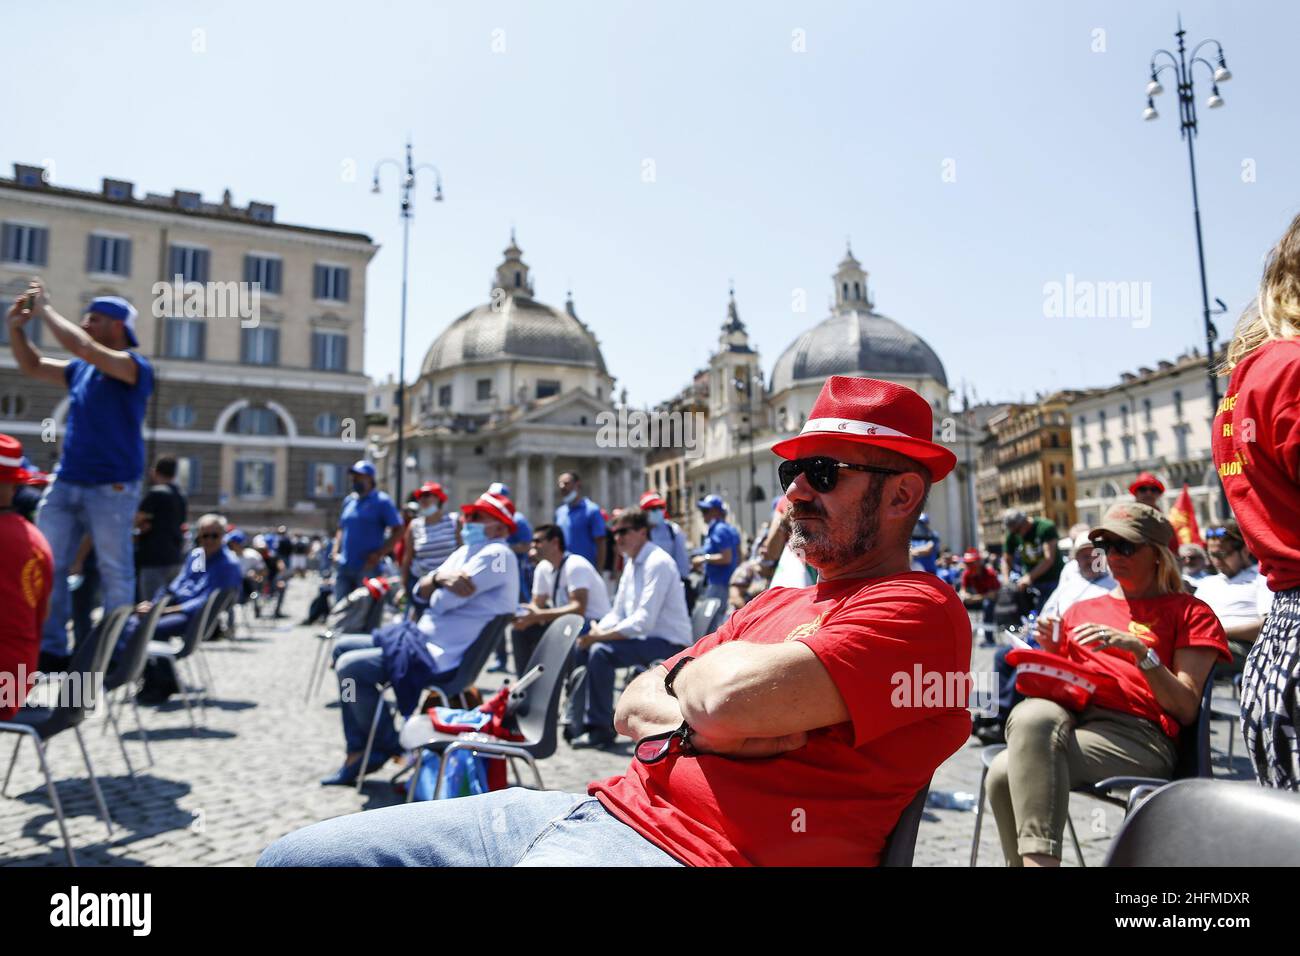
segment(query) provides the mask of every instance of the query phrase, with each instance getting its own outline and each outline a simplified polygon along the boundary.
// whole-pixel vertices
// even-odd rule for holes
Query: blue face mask
[[[471,548],[479,546],[487,542],[486,530],[482,524],[477,522],[467,522],[462,527],[462,541]]]
[[[576,500],[578,496],[576,491],[571,490],[563,496],[562,501],[565,505],[570,505]]]
[[[660,509],[652,509],[647,512],[647,519],[649,524],[653,526],[658,526],[664,524],[664,512]]]

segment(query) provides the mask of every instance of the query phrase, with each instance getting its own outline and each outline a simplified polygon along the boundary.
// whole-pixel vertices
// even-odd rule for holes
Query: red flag
[[[1169,519],[1175,530],[1178,545],[1192,543],[1204,546],[1204,542],[1201,536],[1191,499],[1188,485],[1185,481],[1181,494],[1175,504],[1170,508]]]

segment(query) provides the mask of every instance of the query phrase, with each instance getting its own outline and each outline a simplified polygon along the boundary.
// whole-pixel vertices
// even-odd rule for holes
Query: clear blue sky
[[[1200,110],[1199,167],[1211,291],[1233,309],[1220,323],[1224,335],[1255,288],[1263,255],[1300,207],[1293,68],[1300,9],[1293,4],[1175,2],[1044,3],[545,2],[376,3],[64,3],[11,5],[5,12],[0,162],[54,160],[59,184],[95,188],[105,174],[156,192],[182,188],[275,202],[280,220],[368,232],[383,246],[370,267],[365,370],[378,376],[396,369],[401,234],[391,170],[380,198],[368,192],[373,163],[413,136],[418,158],[442,168],[447,201],[434,205],[431,181],[422,184],[413,230],[408,379],[434,336],[456,315],[487,298],[492,272],[514,224],[542,300],[560,306],[571,283],[579,313],[599,334],[609,368],[637,405],[669,396],[706,360],[724,315],[728,279],[767,369],[798,332],[821,318],[846,235],[869,272],[878,308],[924,336],[944,360],[953,389],[966,379],[983,400],[1114,381],[1119,373],[1203,342],[1186,156],[1169,81],[1157,123],[1140,121],[1150,52],[1171,44],[1179,9],[1191,39],[1219,38],[1233,73],[1223,110]],[[1066,278],[1151,282],[1152,323],[1043,317],[1043,285]],[[791,313],[792,289],[807,289],[810,312]],[[193,53],[193,30],[205,30],[206,52]],[[642,182],[643,160],[655,161],[656,182]],[[793,30],[804,30],[806,53],[792,51]],[[1256,182],[1241,181],[1245,159],[1255,161]],[[941,179],[946,159],[955,160],[956,182]],[[340,176],[347,159],[359,170],[353,183]]]

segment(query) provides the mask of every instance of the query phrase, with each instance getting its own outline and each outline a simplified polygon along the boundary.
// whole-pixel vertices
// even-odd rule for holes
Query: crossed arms
[[[735,640],[716,646],[684,666],[674,680],[675,699],[663,687],[667,671],[662,665],[637,677],[621,696],[614,716],[618,731],[637,740],[648,735],[674,729],[684,720],[693,728],[692,744],[698,751],[734,757],[766,757],[803,747],[809,731],[850,720],[849,711],[830,675],[811,648],[798,640],[776,644],[756,644]]]

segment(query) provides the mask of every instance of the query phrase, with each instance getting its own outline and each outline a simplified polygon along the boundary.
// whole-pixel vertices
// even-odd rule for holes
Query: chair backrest
[[[1105,866],[1292,867],[1300,865],[1300,794],[1265,788],[1253,783],[1194,778],[1176,781],[1155,791],[1126,818],[1107,855]]]
[[[191,654],[200,641],[206,640],[218,622],[216,610],[223,598],[223,591],[215,590],[210,593],[199,611],[190,618],[180,650],[176,654],[176,659],[183,659]]]
[[[1181,729],[1178,746],[1179,752],[1173,776],[1174,780],[1196,777],[1212,777],[1212,763],[1210,742],[1212,715],[1211,702],[1214,686],[1213,672],[1207,677],[1203,691],[1200,709],[1194,726]]]
[[[548,757],[555,752],[557,745],[557,730],[561,693],[572,664],[572,649],[583,627],[583,617],[570,613],[553,621],[548,626],[522,673],[527,674],[534,666],[542,665],[543,673],[524,689],[520,698],[511,702],[509,710],[535,759]]]
[[[385,604],[383,600],[367,595],[366,601],[368,602],[365,613],[361,620],[361,632],[371,632],[381,626]]]
[[[126,647],[105,676],[105,689],[110,691],[129,683],[133,683],[141,677],[148,660],[148,646],[153,637],[159,619],[165,611],[167,603],[165,598],[154,603],[150,612],[141,621]],[[129,617],[122,622],[124,628]]]
[[[96,676],[104,674],[113,650],[132,611],[131,605],[123,605],[111,611],[106,611],[84,640],[75,648],[66,673],[60,680],[64,682],[76,679],[81,682],[80,693],[66,694],[61,682],[57,706],[64,714],[64,725],[71,726],[80,723],[85,713],[96,707],[96,697],[100,684]]]
[[[513,614],[500,614],[488,621],[474,641],[466,650],[452,680],[440,688],[447,697],[459,694],[474,684],[501,640],[506,628],[513,619]]]
[[[695,641],[707,635],[710,625],[721,604],[721,599],[715,596],[698,598],[691,617],[692,633]]]
[[[927,798],[930,784],[926,783],[902,812],[897,823],[886,840],[880,859],[880,867],[912,867],[915,845]]]

